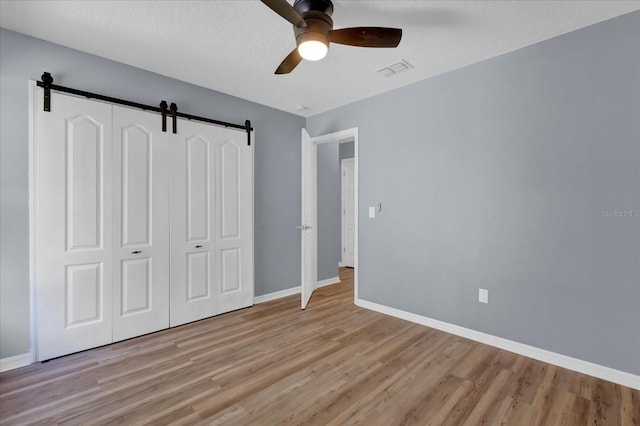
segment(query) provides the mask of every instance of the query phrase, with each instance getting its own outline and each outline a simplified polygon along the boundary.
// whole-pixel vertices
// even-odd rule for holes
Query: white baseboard
[[[254,304],[264,303],[265,302],[274,300],[296,294],[298,294],[302,291],[300,286],[296,286],[291,288],[255,297],[254,298]],[[324,280],[320,281],[316,283],[316,289],[322,287],[334,284],[341,282],[338,276]]]
[[[388,315],[409,321],[469,339],[528,357],[564,368],[585,374],[635,389],[640,391],[640,376],[607,367],[535,347],[448,323],[386,306],[360,299],[356,299],[355,305]]]
[[[299,286],[267,294],[259,296],[254,297],[254,304],[264,303],[265,302],[281,298],[300,293],[301,291],[300,286]]]
[[[17,355],[10,357],[0,359],[0,372],[4,372],[32,364],[32,356],[31,352]]]
[[[323,280],[317,282],[315,287],[316,289],[322,287],[330,285],[339,283],[341,282],[339,278],[340,277],[335,277],[331,278]]]

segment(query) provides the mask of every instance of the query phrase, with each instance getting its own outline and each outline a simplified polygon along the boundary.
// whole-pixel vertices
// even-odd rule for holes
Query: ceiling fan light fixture
[[[298,36],[298,52],[302,58],[311,61],[317,61],[322,59],[327,55],[329,43],[328,37],[321,33],[317,32],[306,32]]]
[[[310,61],[315,61],[323,59],[326,55],[328,51],[328,46],[324,43],[320,41],[313,40],[309,40],[302,43],[298,46],[298,51],[303,58]]]
[[[382,27],[356,27],[333,29],[333,21],[331,17],[333,10],[332,0],[295,0],[292,7],[289,0],[260,0],[267,6],[287,21],[292,24],[296,40],[296,48],[288,54],[276,69],[275,74],[288,74],[296,68],[302,60],[317,61],[322,59],[327,55],[330,44],[332,43],[358,47],[389,48],[397,47],[402,37],[402,29]]]

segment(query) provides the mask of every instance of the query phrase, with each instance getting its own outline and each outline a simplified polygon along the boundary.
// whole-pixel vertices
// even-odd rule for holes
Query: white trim
[[[270,293],[254,297],[254,304],[258,304],[278,299],[297,294],[301,292],[301,286],[291,287],[291,288]],[[334,284],[337,284],[341,282],[338,276],[330,279],[323,280],[316,283],[316,288],[322,287]]]
[[[354,262],[354,304],[359,298],[359,223],[359,144],[358,127],[352,128],[354,140],[354,159],[355,195],[354,216],[355,214],[355,228],[354,237],[355,241],[354,246],[355,255]]]
[[[293,295],[298,294],[302,291],[301,290],[300,286],[296,286],[291,288],[262,295],[254,297],[254,304],[258,304]]]
[[[357,127],[352,128],[327,134],[314,137],[312,139],[314,143],[319,144],[327,142],[331,142],[335,141],[339,143],[346,142],[350,142],[353,137],[357,136]]]
[[[344,159],[340,159],[340,192],[341,198],[340,213],[340,217],[341,229],[340,227],[341,235],[341,243],[340,256],[339,267],[341,267],[344,262],[345,252],[345,243],[344,230],[345,226],[344,224],[345,210],[344,177],[345,179],[344,163],[343,165]]]
[[[512,352],[554,365],[615,383],[635,389],[640,391],[640,376],[607,367],[521,343],[477,331],[386,306],[360,299],[354,303],[358,306],[439,330]]]
[[[37,351],[37,332],[36,328],[37,314],[36,310],[35,253],[36,253],[35,224],[36,199],[35,192],[35,168],[36,154],[35,150],[36,124],[36,113],[37,103],[35,100],[37,89],[37,82],[31,79],[28,83],[29,105],[29,135],[29,162],[28,167],[29,195],[29,240],[30,244],[29,251],[29,274],[30,280],[29,284],[30,322],[30,363],[36,361]]]
[[[251,152],[251,225],[251,236],[250,240],[251,250],[251,259],[250,272],[251,276],[250,280],[251,284],[251,299],[255,301],[255,203],[255,134],[255,130],[251,130],[249,133]]]
[[[26,366],[30,365],[32,362],[32,355],[30,352],[22,354],[0,359],[0,372],[3,372]]]
[[[340,277],[333,277],[331,278],[322,280],[317,282],[316,285],[316,289],[322,287],[326,286],[340,283],[342,281],[338,278]]]

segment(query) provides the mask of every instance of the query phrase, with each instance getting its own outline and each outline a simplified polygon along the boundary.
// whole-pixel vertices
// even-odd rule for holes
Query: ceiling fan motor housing
[[[330,40],[329,33],[333,28],[333,22],[330,15],[333,13],[333,3],[329,0],[295,0],[294,7],[305,20],[307,27],[302,29],[294,26],[294,30],[296,41],[298,46],[305,41],[320,41],[329,47]]]
[[[331,0],[295,0],[293,7],[298,13],[304,17],[304,12],[312,11],[321,12],[330,16],[333,12],[333,5]]]

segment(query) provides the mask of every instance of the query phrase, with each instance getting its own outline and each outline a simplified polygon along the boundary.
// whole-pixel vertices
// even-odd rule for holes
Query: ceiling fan
[[[379,27],[354,27],[334,30],[331,16],[333,12],[333,4],[331,0],[295,0],[293,7],[285,0],[260,0],[266,5],[286,20],[293,24],[297,47],[282,62],[276,70],[275,74],[288,74],[304,59],[313,61],[322,59],[327,54],[330,42],[341,44],[360,47],[388,48],[397,47],[400,42],[402,35],[402,29]]]

